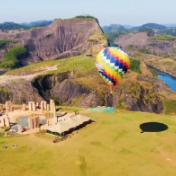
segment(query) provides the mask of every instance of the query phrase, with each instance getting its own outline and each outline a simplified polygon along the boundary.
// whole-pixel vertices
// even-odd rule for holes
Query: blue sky
[[[77,15],[82,15],[87,14],[92,15],[98,18],[101,25],[117,24],[140,25],[149,22],[154,22],[162,24],[172,23],[176,23],[176,0],[123,0],[0,0],[0,23],[5,21],[22,22],[28,22],[46,19],[47,20],[58,18],[68,18],[73,17]]]

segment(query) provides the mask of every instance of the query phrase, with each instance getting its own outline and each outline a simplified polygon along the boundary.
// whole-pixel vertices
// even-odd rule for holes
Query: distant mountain
[[[176,27],[176,24],[175,23],[171,23],[169,24],[164,24],[164,26],[166,26],[168,28],[172,28]]]
[[[167,27],[163,25],[155,23],[147,23],[145,24],[144,24],[140,26],[136,26],[136,27],[128,25],[112,24],[111,25],[102,27],[102,28],[105,33],[109,32],[113,32],[127,30],[137,31],[139,30],[148,28],[153,29],[163,30],[167,29]],[[174,26],[174,24],[170,24],[170,26]],[[169,27],[169,24],[168,25]]]
[[[5,23],[0,23],[0,28],[1,30],[5,30],[18,29],[22,28],[26,29],[29,28],[29,27],[21,25],[22,24],[18,24],[13,22],[3,22]]]
[[[20,24],[26,26],[30,27],[41,26],[45,26],[49,25],[54,21],[52,20],[43,20],[39,21],[36,21],[28,23],[22,23]]]
[[[125,30],[124,26],[123,26],[119,24],[110,24],[112,25],[102,27],[103,31],[106,32],[112,32]]]
[[[29,29],[33,27],[41,27],[50,25],[53,21],[51,20],[41,20],[43,21],[39,21],[27,23],[22,23],[20,24],[12,22],[8,22],[0,23],[0,29],[5,30],[19,29],[21,28],[25,29]]]
[[[176,36],[176,27],[174,28],[175,27],[171,27],[164,30],[161,30],[157,32],[159,35],[169,35]]]
[[[135,27],[136,26],[124,25],[123,26],[124,28],[128,30],[129,30]]]
[[[148,23],[144,24],[144,25],[132,28],[132,30],[138,30],[146,28],[155,29],[161,30],[166,29],[167,29],[166,26],[154,23]]]
[[[141,28],[146,28],[157,29],[161,29],[159,30],[163,29],[166,29],[166,26],[154,23],[148,23],[143,25],[142,24]]]

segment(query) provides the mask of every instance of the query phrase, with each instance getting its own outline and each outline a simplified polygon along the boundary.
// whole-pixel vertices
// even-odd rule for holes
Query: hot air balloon
[[[105,48],[101,51],[98,53],[95,64],[98,71],[105,81],[109,86],[112,92],[113,87],[115,87],[120,81],[128,70],[130,66],[130,61],[129,57],[123,50],[118,47],[109,47]]]

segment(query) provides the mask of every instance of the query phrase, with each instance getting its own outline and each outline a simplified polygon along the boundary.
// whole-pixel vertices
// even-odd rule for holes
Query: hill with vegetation
[[[113,32],[117,31],[121,31],[126,29],[121,25],[115,24],[113,24],[108,26],[103,26],[102,29],[105,33],[108,32],[112,32],[115,31]]]
[[[42,21],[38,21],[27,23],[22,23],[18,24],[20,23],[8,22],[0,23],[0,29],[3,30],[7,30],[5,31],[9,30],[22,29],[23,29],[27,30],[31,28],[38,27],[42,27],[50,25],[53,21],[51,20],[40,20]]]
[[[42,20],[38,21],[34,21],[29,23],[21,23],[21,25],[26,26],[31,28],[36,27],[41,27],[50,25],[53,21],[54,20]]]
[[[122,25],[117,24],[113,24],[108,26],[103,26],[102,29],[104,33],[108,36],[108,40],[110,45],[113,46],[114,44],[115,39],[120,36],[125,35],[131,32],[129,32],[129,31],[125,29]]]
[[[105,26],[102,28],[107,35],[109,39],[110,44],[113,45],[117,45],[116,39],[122,36],[131,34],[132,35],[137,32],[143,32],[147,33],[148,37],[154,37],[158,35],[158,36],[162,36],[163,34],[163,39],[158,38],[154,38],[152,39],[160,40],[171,41],[171,39],[167,38],[170,36],[175,36],[175,29],[174,27],[168,28],[166,26],[154,23],[149,23],[136,27],[130,27],[132,26],[125,28],[124,26],[120,25],[113,25]],[[157,51],[156,54],[158,54]],[[166,37],[164,37],[165,35]],[[131,44],[133,44],[132,42]],[[174,40],[174,37],[173,38]]]
[[[159,35],[167,35],[176,36],[176,27],[172,27],[174,28],[164,29],[166,30],[161,30],[157,32]]]
[[[158,35],[156,32],[154,35],[154,31],[150,29],[142,29],[144,30],[140,30],[140,32],[135,32],[123,35],[116,38],[115,38],[114,42],[115,44],[120,46],[128,52],[130,53],[135,50],[138,51],[140,51],[144,53],[157,55],[162,56],[168,55],[170,56],[175,56],[175,46],[176,40],[175,36],[167,35]]]
[[[47,101],[51,98],[59,105],[77,106],[81,107],[102,106],[112,106],[118,108],[126,109],[134,111],[140,111],[160,113],[167,112],[167,107],[165,103],[168,98],[172,101],[175,95],[163,82],[158,80],[146,66],[145,61],[141,60],[139,62],[138,56],[142,55],[145,58],[148,54],[152,54],[150,50],[144,46],[156,49],[159,40],[156,35],[154,36],[157,40],[148,35],[147,31],[120,36],[122,37],[122,41],[126,41],[126,49],[132,55],[131,64],[131,68],[124,78],[114,90],[112,95],[108,86],[99,75],[95,68],[95,60],[97,52],[108,45],[107,37],[102,31],[96,18],[87,16],[77,16],[79,17],[68,19],[56,19],[51,25],[44,27],[26,31],[21,31],[21,33],[9,33],[14,37],[7,39],[1,39],[0,46],[1,62],[0,64],[1,68],[11,68],[11,70],[7,70],[6,74],[0,76],[0,102],[4,102],[13,98],[14,103],[28,102],[30,100],[39,101],[43,99]],[[168,35],[164,39],[168,39]],[[163,41],[167,43],[171,41]],[[133,41],[138,42],[133,44]],[[156,46],[153,46],[154,42]],[[124,49],[124,46],[120,44]]]
[[[27,65],[45,60],[64,58],[77,55],[84,54],[91,54],[95,53],[104,47],[108,45],[107,37],[102,31],[96,18],[89,16],[79,16],[69,19],[57,19],[51,24],[47,26],[43,27],[39,27],[28,30],[14,30],[6,32],[0,31],[0,67],[12,68]],[[21,57],[18,53],[18,57],[13,57],[12,54],[10,60],[9,54],[12,50],[16,50],[17,45],[25,48],[25,52]],[[25,59],[23,56],[25,53]],[[9,63],[12,61],[14,63]]]
[[[13,95],[13,101],[16,103],[26,102],[30,100],[32,95],[34,100],[38,101],[42,99],[49,101],[50,98],[54,99],[58,105],[62,105],[83,107],[106,106],[111,106],[122,109],[126,109],[134,111],[140,111],[160,113],[167,111],[167,106],[165,107],[166,100],[172,100],[176,95],[161,81],[154,77],[152,73],[147,68],[144,62],[134,59],[131,60],[131,69],[124,77],[117,87],[113,90],[113,94],[110,94],[110,89],[100,76],[95,68],[95,57],[88,57],[81,55],[83,56],[78,56],[59,60],[45,61],[9,71],[4,75],[0,76],[2,81],[4,76],[4,78],[10,81],[4,81],[3,85],[0,86],[0,100],[3,102],[12,98],[11,95]],[[51,67],[55,67],[55,69],[50,70]]]
[[[147,23],[145,24],[144,24],[140,26],[132,28],[132,30],[138,30],[146,28],[155,29],[161,30],[166,29],[166,26],[160,24],[152,23]]]
[[[3,22],[5,23],[0,23],[0,29],[3,30],[8,30],[21,29],[21,28],[25,29],[29,29],[30,28],[24,25],[12,22]]]

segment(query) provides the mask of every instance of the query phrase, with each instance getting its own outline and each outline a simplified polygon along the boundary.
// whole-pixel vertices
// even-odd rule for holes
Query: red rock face
[[[19,41],[11,46],[19,44],[25,46],[28,51],[29,55],[25,63],[29,65],[29,60],[34,62],[38,62],[44,60],[61,58],[73,56],[81,54],[86,51],[90,50],[93,45],[98,44],[102,42],[94,42],[87,40],[96,30],[101,31],[101,30],[98,24],[95,20],[88,20],[80,19],[74,18],[76,19],[64,20],[55,20],[51,25],[44,27],[33,29],[26,31],[25,30],[21,31],[13,31],[15,32],[9,31],[8,33],[4,33],[0,32],[0,39],[8,38]],[[0,48],[0,58],[2,58],[5,51]],[[107,43],[107,41],[103,41],[103,43]],[[8,50],[9,45],[5,50]]]
[[[115,40],[115,44],[117,44],[130,53],[131,53],[132,50],[129,49],[130,46],[133,45],[137,47],[139,49],[145,48],[151,52],[152,53],[156,53],[158,55],[169,54],[173,54],[175,46],[176,40],[170,41],[154,40],[150,40],[150,39],[147,35],[147,33],[143,32],[137,32],[127,35],[121,36]]]

